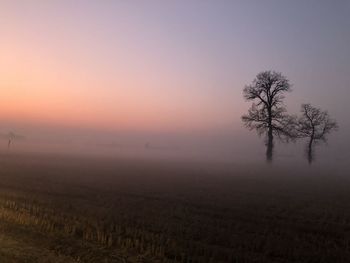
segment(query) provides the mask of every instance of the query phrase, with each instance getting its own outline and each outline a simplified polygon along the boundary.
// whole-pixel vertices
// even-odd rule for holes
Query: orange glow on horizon
[[[105,129],[130,130],[181,131],[211,128],[223,123],[232,123],[232,108],[228,109],[230,100],[227,94],[217,94],[204,69],[200,68],[201,60],[188,66],[182,61],[178,61],[179,65],[174,65],[172,60],[165,60],[143,49],[129,52],[124,52],[130,48],[124,44],[116,44],[107,52],[78,44],[85,41],[84,36],[64,32],[66,38],[49,39],[49,35],[43,38],[35,32],[23,31],[20,26],[15,24],[8,31],[5,40],[0,43],[0,119],[21,123],[32,123],[80,127],[95,127]],[[228,103],[221,103],[224,98]]]

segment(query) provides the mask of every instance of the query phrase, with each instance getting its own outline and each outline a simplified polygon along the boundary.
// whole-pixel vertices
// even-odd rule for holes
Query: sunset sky
[[[251,82],[259,71],[271,69],[279,71],[288,77],[293,85],[293,90],[286,101],[289,111],[298,113],[300,103],[308,102],[329,110],[344,128],[349,127],[350,67],[350,0],[325,1],[318,0],[310,1],[204,1],[76,1],[60,0],[54,1],[36,0],[30,1],[0,0],[0,122],[16,125],[48,125],[61,127],[94,128],[113,130],[183,132],[197,130],[226,129],[242,129],[240,117],[250,106],[242,98],[242,88]]]

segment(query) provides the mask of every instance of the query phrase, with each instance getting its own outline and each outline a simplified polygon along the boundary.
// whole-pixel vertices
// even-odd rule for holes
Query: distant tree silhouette
[[[266,134],[266,146],[267,148],[266,153],[267,161],[272,161],[274,142],[274,136],[285,141],[295,138],[294,133],[293,135],[295,121],[294,117],[287,115],[285,107],[283,103],[284,97],[284,93],[291,91],[291,86],[288,79],[279,72],[271,71],[263,71],[256,76],[251,85],[246,85],[243,91],[244,98],[248,101],[253,101],[253,103],[247,114],[242,116],[242,120],[247,128],[251,130],[256,130],[260,136]]]
[[[327,135],[333,131],[339,129],[336,121],[331,119],[327,111],[322,111],[321,109],[313,107],[309,104],[303,104],[301,107],[301,115],[298,120],[297,125],[297,134],[299,138],[308,138],[309,140],[307,146],[307,154],[309,163],[311,164],[313,160],[313,146],[319,142],[327,142]]]
[[[8,149],[9,151],[12,143],[12,142],[16,137],[16,136],[13,132],[9,132],[8,137]]]
[[[16,134],[12,131],[7,134],[0,134],[0,140],[1,138],[6,139],[8,140],[7,145],[8,150],[10,150],[10,149],[15,141],[20,140],[24,140],[25,138],[24,136]]]

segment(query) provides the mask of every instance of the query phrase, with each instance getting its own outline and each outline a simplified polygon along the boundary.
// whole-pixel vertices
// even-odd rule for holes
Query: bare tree
[[[295,123],[295,118],[286,114],[286,110],[283,103],[284,97],[284,93],[291,91],[291,86],[288,79],[280,73],[273,71],[265,71],[258,74],[251,84],[246,86],[243,91],[244,98],[248,101],[253,101],[253,103],[247,114],[242,116],[242,120],[247,128],[251,130],[256,130],[260,136],[265,134],[267,139],[266,143],[267,149],[266,153],[267,161],[271,161],[273,156],[274,136],[282,140],[288,140],[295,137],[293,133],[294,129],[293,126]]]
[[[327,142],[327,135],[333,131],[339,129],[336,121],[331,119],[327,111],[322,111],[321,109],[313,107],[309,104],[303,104],[301,107],[301,117],[299,117],[297,124],[297,134],[299,138],[307,138],[309,139],[307,147],[308,160],[311,164],[313,160],[313,145],[321,141]]]

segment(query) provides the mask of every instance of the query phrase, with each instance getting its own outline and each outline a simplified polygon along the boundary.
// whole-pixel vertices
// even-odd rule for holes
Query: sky
[[[345,138],[350,130],[349,112],[350,84],[350,1],[345,0],[325,1],[320,0],[210,1],[203,0],[165,1],[114,1],[108,0],[100,1],[36,0],[30,1],[0,0],[0,130],[18,130],[24,134],[27,127],[34,128],[54,127],[67,133],[84,129],[118,132],[147,132],[176,134],[214,131],[231,133],[236,132],[245,132],[240,117],[251,105],[243,100],[242,92],[244,85],[251,83],[258,72],[265,70],[276,70],[288,77],[293,86],[293,92],[287,95],[286,102],[288,110],[292,113],[298,113],[301,103],[307,102],[328,110],[338,121],[342,131],[337,134]]]

